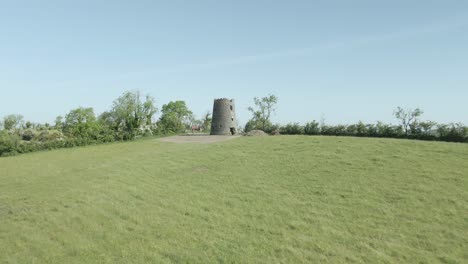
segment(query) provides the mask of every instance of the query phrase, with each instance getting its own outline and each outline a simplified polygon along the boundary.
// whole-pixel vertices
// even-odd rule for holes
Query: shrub
[[[0,134],[0,156],[14,155],[18,153],[18,148],[20,144],[21,140],[21,139],[18,135],[14,134],[7,133],[6,131],[1,131]]]
[[[26,141],[30,141],[35,137],[35,133],[31,130],[27,130],[23,132],[21,136],[22,138],[22,140]]]
[[[314,120],[312,122],[306,123],[306,125],[304,127],[304,134],[309,135],[319,135],[320,133],[320,127],[319,123]]]
[[[285,126],[281,127],[280,128],[280,132],[281,134],[290,135],[299,135],[304,134],[304,127],[302,126],[298,123],[290,123]]]
[[[466,127],[461,124],[439,124],[437,127],[437,131],[439,139],[440,140],[454,142],[467,142],[468,134],[468,127]]]
[[[269,134],[276,132],[279,132],[280,128],[280,125],[278,124],[268,124],[266,128],[267,129],[263,131]]]

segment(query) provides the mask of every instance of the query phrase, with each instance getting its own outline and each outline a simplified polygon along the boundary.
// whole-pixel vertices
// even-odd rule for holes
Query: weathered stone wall
[[[233,99],[231,100],[224,98],[220,99],[215,99],[214,101],[213,110],[211,131],[211,135],[232,135],[237,133],[237,123],[235,111],[235,104]]]

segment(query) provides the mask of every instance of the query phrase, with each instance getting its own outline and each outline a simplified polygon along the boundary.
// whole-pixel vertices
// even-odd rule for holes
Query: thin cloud
[[[320,44],[305,48],[293,49],[274,52],[242,56],[209,61],[200,63],[190,63],[164,67],[157,67],[128,73],[124,75],[126,76],[162,73],[177,73],[197,70],[212,69],[226,66],[239,65],[284,58],[288,58],[310,56],[341,49],[348,49],[371,44],[410,38],[439,33],[456,29],[463,29],[468,23],[465,19],[461,19],[467,16],[459,16],[461,17],[419,27],[411,28],[395,32],[363,36],[335,42]]]

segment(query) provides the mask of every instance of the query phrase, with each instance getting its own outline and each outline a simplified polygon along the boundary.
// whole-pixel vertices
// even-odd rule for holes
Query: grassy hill
[[[468,144],[381,139],[327,137],[282,136],[278,137],[245,137],[226,142],[210,144],[178,144],[161,142],[157,139],[36,153],[0,159],[0,263],[213,263],[306,263],[322,261],[329,262],[408,263],[427,262],[466,263],[468,259]]]

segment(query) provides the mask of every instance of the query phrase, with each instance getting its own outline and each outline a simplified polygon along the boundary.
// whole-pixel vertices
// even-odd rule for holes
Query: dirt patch
[[[238,136],[221,136],[201,135],[188,135],[184,136],[175,136],[162,138],[159,140],[163,142],[182,143],[197,143],[206,144],[220,142],[234,139],[240,137]]]
[[[193,172],[197,174],[204,174],[210,171],[209,170],[207,167],[195,167],[191,169],[193,170]]]

